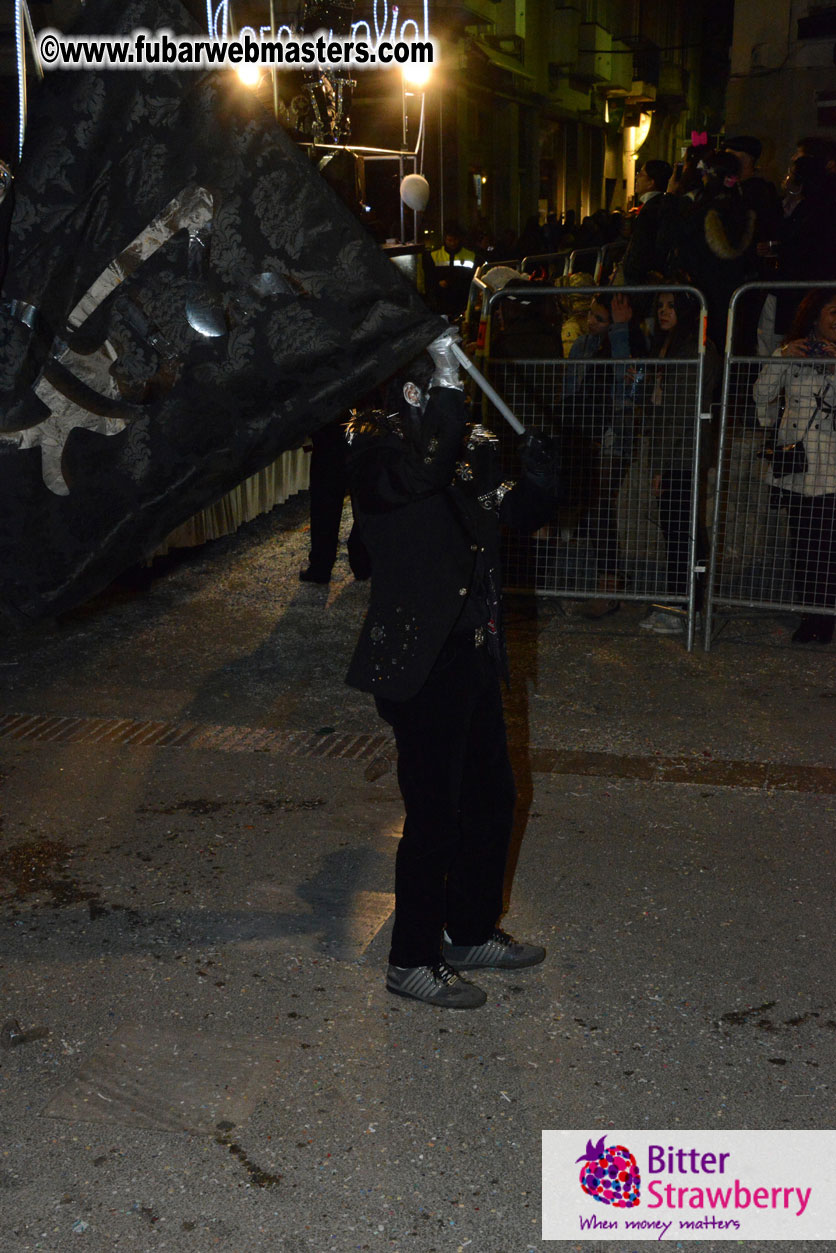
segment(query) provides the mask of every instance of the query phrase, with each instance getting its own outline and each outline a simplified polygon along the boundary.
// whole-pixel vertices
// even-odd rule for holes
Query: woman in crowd
[[[581,459],[592,465],[591,482],[577,534],[579,538],[589,537],[598,553],[597,587],[602,596],[586,603],[580,614],[589,618],[600,618],[618,610],[621,604],[613,595],[623,586],[616,522],[616,507],[619,490],[630,463],[634,441],[633,382],[627,376],[627,360],[647,354],[647,344],[629,295],[616,289],[610,294],[599,294],[593,299],[587,314],[587,332],[573,342],[564,379],[563,404],[563,431],[580,445]],[[611,367],[598,364],[609,359]]]
[[[805,613],[791,640],[796,643],[829,643],[833,636],[836,605],[836,411],[836,288],[812,290],[801,302],[788,335],[772,361],[763,367],[753,389],[760,425],[774,429],[774,453],[766,480],[775,492],[775,504],[786,509],[788,526],[795,551],[795,595],[801,603],[832,611]],[[801,444],[796,466],[780,455],[779,449]]]
[[[687,598],[691,547],[691,506],[694,478],[694,460],[698,435],[695,400],[698,375],[700,305],[694,295],[675,289],[658,293],[654,308],[655,329],[650,355],[667,364],[648,371],[643,394],[643,434],[648,446],[652,492],[658,502],[659,522],[666,545],[668,593],[673,597]],[[667,606],[657,606],[640,626],[660,634],[679,634],[685,619]],[[712,342],[707,341],[704,360],[701,410],[710,403],[719,378],[719,358]],[[697,559],[707,552],[707,539],[700,511],[696,540]],[[700,609],[701,586],[696,589],[697,605]],[[684,367],[670,364],[677,361],[694,363]]]

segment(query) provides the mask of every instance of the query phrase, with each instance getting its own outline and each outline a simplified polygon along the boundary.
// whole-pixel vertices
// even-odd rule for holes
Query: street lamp
[[[432,66],[428,63],[416,63],[405,65],[402,70],[402,76],[403,80],[406,85],[423,91],[426,87],[432,74]]]
[[[399,185],[404,186],[404,164],[407,157],[412,159],[412,173],[423,174],[423,154],[425,111],[425,90],[431,76],[431,66],[427,64],[415,64],[403,65],[401,73],[402,133],[401,153],[399,159]],[[420,110],[417,135],[414,148],[410,148],[409,135],[408,100],[420,95]],[[400,203],[400,230],[401,242],[405,242],[405,223],[404,200],[401,196]],[[413,242],[417,243],[417,214],[413,209]]]
[[[637,154],[647,138],[652,124],[652,114],[648,112],[640,112],[637,124],[624,127],[624,155],[626,159],[624,171],[627,181],[627,189],[628,199],[634,195]]]
[[[261,78],[261,70],[255,65],[243,64],[236,67],[235,71],[241,83],[245,86],[254,88],[259,85]]]
[[[408,100],[415,97],[420,97],[419,130],[413,154],[416,158],[423,141],[425,92],[432,73],[431,66],[423,64],[415,64],[402,67],[401,74],[402,122],[402,147],[405,152],[409,148],[408,129]]]

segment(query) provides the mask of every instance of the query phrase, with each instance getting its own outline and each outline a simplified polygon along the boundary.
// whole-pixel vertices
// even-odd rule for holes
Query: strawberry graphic
[[[576,1160],[583,1163],[579,1178],[582,1190],[598,1202],[618,1208],[630,1208],[638,1205],[640,1197],[640,1173],[635,1157],[626,1146],[617,1145],[605,1147],[605,1135],[595,1144],[588,1139],[586,1152]]]

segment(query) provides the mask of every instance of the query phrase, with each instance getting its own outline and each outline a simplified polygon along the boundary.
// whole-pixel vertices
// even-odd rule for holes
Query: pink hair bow
[[[708,142],[707,132],[703,132],[691,131],[691,145],[694,147],[707,146]]]

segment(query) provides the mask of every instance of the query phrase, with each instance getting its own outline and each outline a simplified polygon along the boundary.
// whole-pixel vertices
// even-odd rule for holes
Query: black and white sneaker
[[[395,994],[445,1008],[460,1009],[469,1009],[481,1007],[487,1000],[486,993],[480,988],[459,976],[445,961],[440,960],[432,966],[404,967],[389,964],[386,982],[387,990]]]
[[[453,945],[445,934],[443,949],[444,958],[458,970],[467,970],[485,968],[512,970],[533,966],[544,961],[546,954],[545,947],[519,942],[499,928],[495,928],[490,938],[480,945],[469,946]]]

